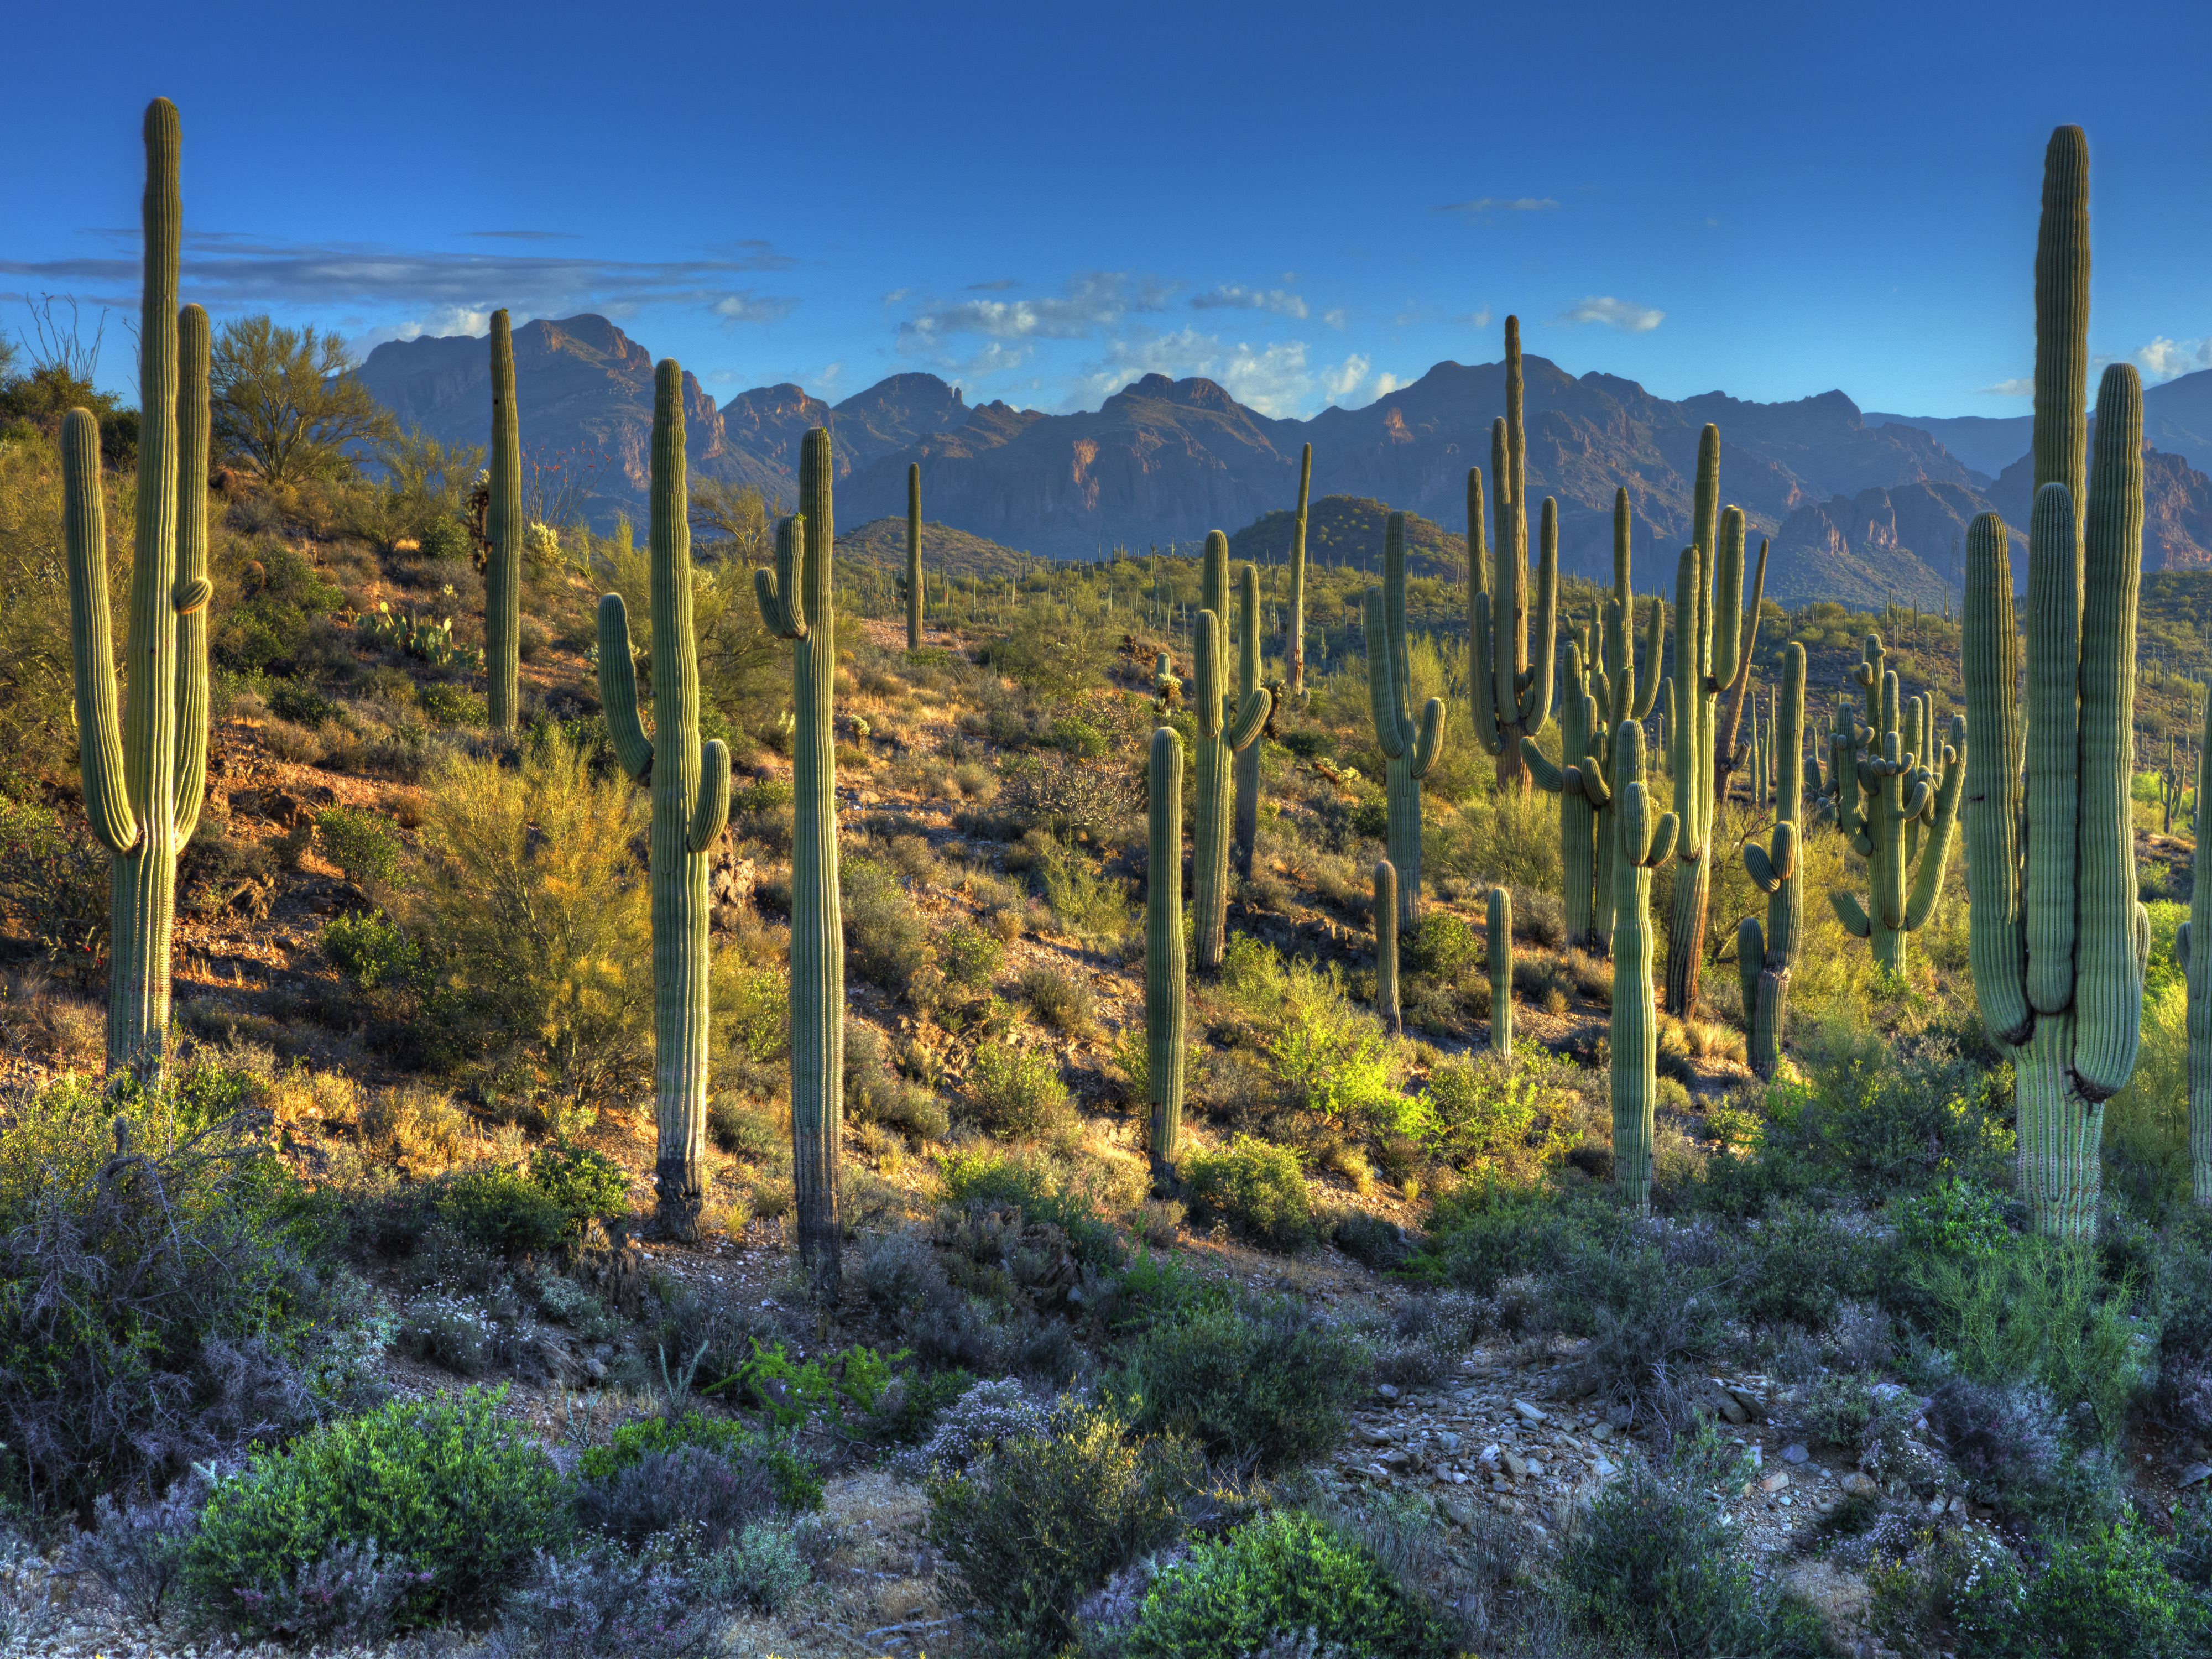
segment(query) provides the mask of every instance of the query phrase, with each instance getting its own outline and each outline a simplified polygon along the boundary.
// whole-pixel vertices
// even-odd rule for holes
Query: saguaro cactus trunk
[[[1512,1005],[1514,957],[1510,892],[1504,887],[1493,887],[1488,895],[1486,917],[1486,951],[1491,988],[1491,1048],[1500,1059],[1510,1060],[1514,1041],[1514,1018]]]
[[[1202,972],[1218,966],[1224,946],[1231,821],[1231,755],[1255,742],[1272,708],[1272,695],[1255,684],[1231,712],[1228,709],[1224,683],[1225,642],[1222,621],[1226,602],[1226,536],[1216,530],[1207,537],[1203,568],[1204,608],[1200,611],[1194,629],[1194,681],[1191,702],[1196,718],[1196,815],[1193,853],[1194,907],[1196,922],[1196,964]]]
[[[1237,750],[1233,769],[1234,795],[1232,844],[1235,867],[1239,878],[1250,879],[1256,842],[1257,810],[1261,793],[1261,764],[1266,717],[1261,727],[1244,746]],[[1240,706],[1257,693],[1267,698],[1272,714],[1273,695],[1262,685],[1259,629],[1258,574],[1255,567],[1247,562],[1242,573],[1239,592],[1239,658],[1238,700]]]
[[[1753,885],[1768,895],[1767,924],[1763,935],[1757,919],[1746,916],[1739,927],[1739,952],[1749,1060],[1755,1073],[1770,1079],[1779,1065],[1790,978],[1799,957],[1802,935],[1802,874],[1799,862],[1802,791],[1802,736],[1805,655],[1802,644],[1793,641],[1785,648],[1779,706],[1766,745],[1778,768],[1774,824],[1767,849],[1747,842],[1742,854]]]
[[[1418,924],[1420,881],[1420,784],[1443,747],[1445,707],[1439,698],[1428,700],[1417,728],[1409,712],[1409,675],[1405,624],[1404,514],[1394,511],[1387,521],[1382,587],[1369,586],[1365,593],[1365,634],[1372,719],[1386,762],[1386,835],[1388,858],[1397,872],[1400,924],[1407,931]],[[1549,647],[1545,652],[1548,707]]]
[[[792,1098],[795,1194],[800,1254],[819,1306],[833,1308],[841,1286],[842,1231],[838,1162],[842,1142],[844,963],[836,817],[836,765],[832,724],[835,672],[833,454],[829,428],[815,427],[802,440],[799,517],[779,526],[776,572],[756,571],[756,592],[769,630],[793,641],[794,805],[791,956]]]
[[[2199,826],[2193,860],[2194,882],[2189,920],[2182,924],[2175,953],[2184,964],[2187,984],[2188,1123],[2194,1202],[2212,1207],[2212,838]],[[2201,803],[2212,786],[2212,688],[2208,688],[2203,720],[2203,740],[2198,757],[2197,799]]]
[[[489,546],[485,570],[485,651],[489,720],[493,730],[510,732],[519,722],[520,587],[524,534],[518,413],[515,398],[514,356],[508,311],[495,311],[491,319],[492,440],[485,532]]]
[[[1480,546],[1483,488],[1479,470],[1468,471],[1469,637],[1471,690],[1476,738],[1495,759],[1498,787],[1527,793],[1532,785],[1520,738],[1538,738],[1549,720],[1553,688],[1558,562],[1555,504],[1547,499],[1538,575],[1535,660],[1530,662],[1526,589],[1528,553],[1522,357],[1517,317],[1505,319],[1506,414],[1492,424],[1495,553],[1486,559]]]
[[[1532,739],[1522,738],[1523,757],[1537,787],[1559,795],[1563,904],[1567,944],[1585,950],[1602,949],[1597,902],[1597,832],[1600,806],[1611,799],[1603,775],[1604,726],[1599,720],[1597,696],[1590,688],[1595,678],[1585,671],[1583,644],[1571,640],[1566,647],[1564,666],[1565,691],[1561,699],[1562,762],[1554,766]]]
[[[111,1073],[130,1068],[150,1081],[162,1070],[169,1014],[176,860],[196,827],[204,791],[208,702],[205,610],[212,590],[205,574],[209,335],[204,311],[176,307],[181,207],[179,188],[180,124],[173,104],[156,98],[145,112],[139,482],[126,653],[129,702],[119,721],[108,605],[104,504],[98,422],[88,410],[69,410],[61,428],[64,540],[70,604],[75,701],[85,809],[96,838],[111,852],[111,970],[106,1056]]]
[[[1614,858],[1616,891],[1613,941],[1614,971],[1609,1030],[1610,1075],[1615,1187],[1620,1196],[1642,1213],[1650,1209],[1656,1096],[1656,1008],[1653,984],[1654,949],[1650,904],[1651,872],[1672,854],[1679,830],[1678,815],[1669,811],[1653,822],[1653,808],[1644,780],[1641,726],[1624,721],[1614,731],[1613,778],[1620,788],[1614,815],[1619,840]]]
[[[720,740],[699,741],[700,696],[694,629],[681,369],[673,359],[657,364],[651,457],[650,532],[653,736],[644,734],[638,705],[626,608],[619,593],[603,595],[599,610],[599,678],[612,744],[624,771],[651,792],[650,880],[654,994],[657,1225],[678,1239],[696,1238],[704,1191],[704,1137],[708,1061],[708,850],[725,828],[729,797],[729,754]]]
[[[1182,914],[1182,742],[1173,727],[1161,726],[1152,734],[1149,756],[1145,999],[1151,1121],[1151,1164],[1156,1189],[1171,1190],[1180,1134],[1185,1059],[1186,990]]]
[[[1393,1033],[1402,1032],[1398,988],[1399,945],[1395,872],[1389,860],[1378,860],[1373,869],[1373,918],[1376,967],[1375,1007],[1385,1027]]]
[[[921,648],[923,611],[923,579],[921,545],[921,509],[919,463],[910,463],[908,474],[907,634],[908,651]]]
[[[1310,443],[1303,446],[1297,500],[1290,556],[1291,592],[1289,623],[1290,657],[1287,693],[1294,704],[1301,703],[1305,695],[1305,610],[1306,538],[1313,449]]]

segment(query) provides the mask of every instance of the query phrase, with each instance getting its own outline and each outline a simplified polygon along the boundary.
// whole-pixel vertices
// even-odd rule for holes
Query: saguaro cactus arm
[[[775,572],[757,568],[753,574],[756,595],[765,627],[779,637],[796,641],[806,639],[808,629],[801,577],[805,538],[804,514],[793,514],[778,522]]]
[[[625,605],[620,593],[603,594],[598,609],[599,636],[598,678],[612,747],[624,772],[640,785],[649,785],[654,751],[653,740],[644,732],[638,707],[634,659]]]
[[[1944,772],[1941,787],[1935,791],[1932,834],[1921,850],[1919,865],[1907,904],[1904,925],[1908,931],[1917,931],[1925,924],[1940,897],[1965,781],[1966,721],[1962,716],[1953,718],[1948,743],[1942,753]],[[1923,779],[1918,787],[1924,792],[1930,787]]]
[[[107,583],[104,504],[97,421],[88,411],[76,408],[65,413],[62,425],[64,536],[70,598],[74,688],[81,747],[80,774],[88,817],[97,838],[112,854],[128,854],[138,845],[143,833],[127,791],[114,667]]]

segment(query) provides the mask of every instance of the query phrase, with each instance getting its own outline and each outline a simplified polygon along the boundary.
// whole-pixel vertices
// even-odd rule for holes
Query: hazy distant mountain
[[[2145,437],[2151,447],[2181,458],[2200,471],[2212,471],[2212,371],[2204,369],[2144,390]],[[1967,465],[1995,479],[2031,448],[2033,416],[1928,417],[1870,412],[1863,418],[1872,427],[1891,422],[1929,432]]]

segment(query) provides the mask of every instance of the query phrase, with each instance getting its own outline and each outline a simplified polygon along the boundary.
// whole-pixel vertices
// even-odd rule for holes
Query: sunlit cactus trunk
[[[2175,955],[2183,963],[2187,981],[2188,1127],[2194,1201],[2212,1207],[2212,845],[2202,825],[2197,828],[2190,919],[2182,924]],[[2196,799],[2201,803],[2212,786],[2212,688],[2208,688],[2203,720],[2203,740],[2199,752]]]
[[[489,546],[485,568],[485,635],[489,723],[495,732],[512,732],[519,722],[520,597],[524,526],[521,498],[521,467],[513,348],[508,311],[495,311],[491,319],[492,439],[485,532]]]
[[[1196,933],[1195,963],[1202,972],[1218,966],[1224,946],[1231,823],[1232,754],[1255,742],[1272,707],[1272,695],[1255,683],[1231,710],[1224,687],[1227,538],[1218,530],[1208,534],[1203,562],[1202,596],[1206,602],[1194,622],[1192,706],[1196,716],[1196,812],[1193,850],[1193,883]]]
[[[912,651],[921,648],[923,611],[923,577],[921,549],[921,508],[919,463],[910,463],[908,474],[907,554],[907,624],[908,650]]]
[[[1514,958],[1510,891],[1503,887],[1493,887],[1488,896],[1486,915],[1486,946],[1491,990],[1491,1047],[1498,1058],[1510,1060],[1514,1042],[1514,1018],[1512,1003]]]
[[[1376,968],[1375,1007],[1386,1029],[1395,1034],[1402,1032],[1398,984],[1399,942],[1395,871],[1388,860],[1378,860],[1374,867],[1372,909]]]
[[[1547,497],[1544,510],[1535,620],[1535,659],[1532,663],[1526,587],[1528,534],[1525,498],[1526,443],[1522,416],[1523,377],[1518,318],[1505,319],[1506,414],[1492,423],[1492,448],[1495,549],[1487,558],[1481,545],[1484,489],[1479,470],[1470,468],[1468,480],[1470,681],[1475,738],[1495,760],[1498,787],[1526,794],[1531,787],[1521,738],[1539,738],[1549,721],[1553,684],[1558,568],[1555,502]]]
[[[1153,732],[1149,755],[1145,998],[1152,1170],[1156,1189],[1171,1191],[1180,1137],[1185,1060],[1186,988],[1182,911],[1182,742],[1173,727],[1161,726]]]
[[[1365,590],[1365,625],[1371,716],[1386,763],[1386,854],[1397,874],[1400,927],[1408,932],[1419,923],[1421,853],[1420,781],[1428,774],[1443,746],[1445,708],[1440,698],[1430,698],[1417,726],[1410,714],[1408,659],[1406,641],[1404,514],[1393,512],[1387,520],[1382,585]]]
[[[1613,814],[1619,842],[1615,854],[1614,966],[1609,1037],[1614,1181],[1620,1196],[1641,1213],[1650,1209],[1656,1122],[1657,1012],[1652,978],[1655,957],[1650,907],[1651,872],[1672,854],[1678,833],[1678,816],[1671,811],[1653,821],[1653,807],[1644,780],[1641,726],[1624,721],[1615,729],[1613,778],[1620,789]]]
[[[1250,880],[1255,851],[1259,803],[1261,793],[1261,760],[1263,745],[1261,734],[1256,732],[1251,740],[1235,751],[1232,849],[1235,869],[1240,879]],[[1239,672],[1237,696],[1240,706],[1257,693],[1268,698],[1272,714],[1272,696],[1262,684],[1259,629],[1258,575],[1255,567],[1247,562],[1243,570],[1239,591]]]
[[[1306,539],[1313,449],[1310,443],[1303,446],[1297,501],[1290,557],[1291,590],[1289,623],[1290,656],[1287,693],[1294,704],[1302,704],[1305,693],[1305,608]]]

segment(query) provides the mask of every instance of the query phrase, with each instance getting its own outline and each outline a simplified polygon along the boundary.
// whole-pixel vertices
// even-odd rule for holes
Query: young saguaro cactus
[[[769,631],[793,642],[793,772],[794,786],[790,963],[794,1184],[799,1248],[818,1306],[833,1308],[841,1286],[842,1231],[838,1162],[842,1144],[844,959],[836,818],[836,762],[832,720],[835,672],[833,453],[830,429],[817,426],[802,439],[799,494],[801,515],[779,525],[776,571],[755,571],[757,598]]]
[[[519,720],[520,591],[525,527],[521,495],[521,467],[512,336],[507,310],[495,311],[491,319],[492,439],[485,532],[488,550],[485,568],[485,641],[489,723],[495,732],[513,732]]]
[[[1373,869],[1373,909],[1376,969],[1375,1006],[1378,1018],[1393,1035],[1403,1031],[1398,988],[1399,946],[1395,871],[1387,860],[1377,860]]]
[[[1261,763],[1266,722],[1264,716],[1261,732],[1235,752],[1233,769],[1234,799],[1232,846],[1234,866],[1239,878],[1250,880],[1256,843],[1258,804],[1262,790]],[[1239,586],[1238,702],[1241,707],[1257,690],[1267,698],[1269,715],[1273,712],[1273,694],[1262,683],[1257,568],[1249,562],[1243,568]]]
[[[1475,734],[1485,752],[1495,757],[1498,787],[1527,794],[1531,784],[1520,738],[1539,738],[1551,717],[1558,568],[1555,503],[1547,497],[1543,512],[1535,622],[1536,657],[1531,663],[1526,592],[1528,549],[1522,355],[1517,316],[1505,319],[1506,412],[1492,428],[1495,555],[1486,557],[1480,545],[1483,488],[1479,469],[1468,470],[1470,677]]]
[[[907,554],[907,617],[908,650],[914,651],[921,648],[923,608],[923,579],[921,547],[921,510],[919,462],[910,463],[908,474]]]
[[[1739,927],[1739,957],[1750,1064],[1759,1077],[1771,1079],[1779,1064],[1790,977],[1800,957],[1802,936],[1802,874],[1800,863],[1805,652],[1794,640],[1785,647],[1778,711],[1767,744],[1778,767],[1774,823],[1767,848],[1747,842],[1742,852],[1753,887],[1768,895],[1767,926],[1763,933],[1755,917],[1745,916]]]
[[[1491,989],[1491,1047],[1500,1059],[1510,1060],[1514,1043],[1512,906],[1509,890],[1494,886],[1488,894],[1486,916],[1486,947]]]
[[[1291,598],[1289,624],[1290,661],[1287,695],[1295,706],[1302,706],[1305,693],[1305,611],[1306,538],[1313,450],[1310,443],[1303,446],[1297,499],[1290,555]]]
[[[1531,739],[1522,738],[1524,759],[1537,787],[1559,796],[1563,901],[1567,944],[1583,949],[1601,948],[1596,889],[1596,844],[1600,806],[1611,799],[1602,769],[1606,726],[1599,720],[1597,696],[1589,689],[1592,677],[1585,671],[1583,643],[1571,640],[1565,649],[1560,714],[1563,765],[1554,765]]]
[[[1365,590],[1365,635],[1372,720],[1386,763],[1386,839],[1388,857],[1397,872],[1400,926],[1409,932],[1418,922],[1420,881],[1420,785],[1443,748],[1445,707],[1439,698],[1428,700],[1417,728],[1409,712],[1409,673],[1406,633],[1404,514],[1393,511],[1387,521],[1382,586]],[[1550,664],[1546,661],[1547,702]]]
[[[1839,890],[1830,892],[1831,905],[1849,933],[1869,940],[1875,963],[1893,973],[1904,971],[1909,933],[1923,926],[1938,904],[1966,772],[1959,763],[1966,746],[1966,723],[1956,719],[1939,757],[1926,754],[1928,710],[1921,697],[1900,701],[1897,673],[1882,672],[1875,716],[1877,745],[1853,764],[1856,789],[1842,780],[1839,811],[1854,847],[1867,860],[1870,902],[1863,908],[1854,895]],[[1869,660],[1879,660],[1879,640],[1869,637]],[[1919,826],[1929,825],[1927,843],[1919,846]],[[1942,775],[1929,762],[1940,758]]]
[[[1196,924],[1195,964],[1204,972],[1218,967],[1224,948],[1231,820],[1231,754],[1255,743],[1272,708],[1272,694],[1257,684],[1257,672],[1232,711],[1227,708],[1224,674],[1227,538],[1217,530],[1207,536],[1203,568],[1204,605],[1194,623],[1193,706],[1196,717],[1196,814],[1193,853],[1194,905]]]
[[[205,514],[209,433],[209,325],[203,309],[176,307],[181,207],[179,183],[180,122],[173,103],[153,100],[143,122],[148,175],[143,200],[143,256],[138,488],[126,653],[130,701],[119,720],[108,603],[105,515],[98,420],[83,408],[67,412],[61,430],[64,538],[70,606],[74,696],[85,808],[95,836],[109,851],[111,968],[106,1056],[111,1073],[130,1069],[150,1081],[162,1071],[169,1015],[176,859],[195,830],[204,793],[209,698],[205,609],[210,599]]]
[[[1182,911],[1182,745],[1177,732],[1164,725],[1152,733],[1148,760],[1148,862],[1146,880],[1145,1001],[1151,1119],[1151,1164],[1156,1189],[1171,1190],[1179,1140],[1185,1074],[1186,988]]]
[[[1614,969],[1609,1036],[1614,1176],[1617,1193],[1642,1213],[1650,1208],[1656,1117],[1657,1030],[1650,895],[1652,871],[1673,853],[1679,829],[1678,815],[1670,811],[1653,820],[1653,805],[1644,781],[1643,734],[1638,723],[1622,722],[1614,728],[1613,780],[1620,787],[1616,812]]]
[[[699,740],[700,695],[694,622],[681,370],[672,358],[656,365],[649,504],[652,633],[650,650],[655,731],[649,738],[641,726],[625,604],[618,593],[604,594],[599,606],[599,681],[612,745],[623,769],[650,792],[650,908],[653,945],[657,1225],[678,1238],[696,1239],[705,1188],[704,1139],[708,1064],[708,852],[726,825],[729,796],[729,753],[720,740]]]
[[[2194,876],[2190,918],[2181,924],[2174,953],[2183,965],[2187,984],[2186,1033],[2187,1036],[2188,1127],[2194,1201],[2199,1206],[2212,1206],[2212,839],[2199,827],[2192,866]],[[2212,688],[2208,688],[2203,721],[2204,739],[2198,753],[2197,798],[2201,804],[2212,783]]]

